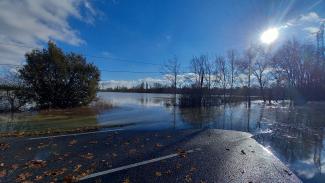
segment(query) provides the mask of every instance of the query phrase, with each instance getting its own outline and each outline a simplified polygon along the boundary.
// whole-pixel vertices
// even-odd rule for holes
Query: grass
[[[45,110],[37,112],[10,113],[5,113],[0,116],[0,136],[18,136],[28,134],[35,134],[33,135],[41,134],[64,133],[68,132],[81,131],[96,130],[103,127],[103,126],[99,124],[97,119],[97,115],[112,108],[112,105],[106,103],[100,102],[95,103],[90,105],[91,106],[82,107],[60,110]]]

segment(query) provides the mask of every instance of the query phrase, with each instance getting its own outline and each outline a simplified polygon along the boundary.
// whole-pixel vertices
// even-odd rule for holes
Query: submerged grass
[[[44,110],[36,112],[10,113],[5,113],[0,116],[0,136],[14,136],[35,135],[54,134],[93,130],[97,130],[104,127],[104,126],[103,126],[98,123],[97,116],[101,113],[109,110],[113,108],[111,104],[101,101],[97,101],[88,106],[75,108],[65,109],[58,109]],[[108,126],[105,128],[113,126],[112,125]]]

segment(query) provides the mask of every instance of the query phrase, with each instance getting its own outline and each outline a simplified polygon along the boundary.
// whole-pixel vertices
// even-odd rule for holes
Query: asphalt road
[[[26,181],[39,182],[70,182],[74,181],[87,182],[160,182],[164,183],[169,182],[266,182],[301,182],[294,174],[271,153],[254,140],[249,133],[219,130],[183,130],[179,131],[123,131],[95,133],[87,133],[79,135],[71,135],[46,138],[12,138],[0,139],[0,182],[22,182]]]

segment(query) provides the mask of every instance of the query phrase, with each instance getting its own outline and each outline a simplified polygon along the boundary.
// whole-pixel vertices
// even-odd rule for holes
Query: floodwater
[[[98,93],[101,102],[109,103],[111,107],[96,108],[90,107],[60,111],[55,111],[29,112],[13,114],[0,114],[0,132],[17,131],[25,131],[53,129],[71,129],[79,127],[94,126],[104,126],[107,128],[119,128],[137,130],[183,129],[200,128],[209,128],[233,130],[248,132],[252,133],[254,138],[265,147],[273,153],[280,159],[305,182],[325,182],[325,151],[323,148],[325,144],[325,134],[324,130],[325,124],[325,103],[319,102],[308,103],[301,106],[293,106],[286,102],[280,102],[267,105],[260,101],[253,101],[250,109],[243,103],[229,104],[215,107],[201,108],[179,108],[171,105],[175,99],[174,95],[168,94],[112,93],[108,92]]]

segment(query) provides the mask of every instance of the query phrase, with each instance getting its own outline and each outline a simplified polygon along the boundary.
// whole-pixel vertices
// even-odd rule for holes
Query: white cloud
[[[113,80],[101,81],[100,85],[102,89],[109,88],[124,87],[131,88],[139,85],[143,82],[148,83],[149,86],[151,86],[155,83],[157,83],[164,84],[164,85],[168,83],[168,81],[164,79],[156,78],[147,77],[147,78],[135,80]]]
[[[135,80],[113,80],[101,81],[101,83],[100,84],[102,89],[109,88],[121,87],[125,87],[129,88],[137,86],[141,84],[142,82],[147,83],[148,83],[149,86],[153,86],[154,83],[159,83],[163,85],[169,85],[170,87],[171,83],[170,80],[167,78],[171,77],[171,76],[167,74],[163,76],[161,77],[163,78],[155,78],[149,77],[141,79]],[[178,75],[177,79],[178,79],[179,87],[193,83],[195,81],[196,75],[193,73],[186,73]]]
[[[115,55],[108,51],[104,51],[100,53],[102,54],[101,55],[105,57],[112,57]]]
[[[96,11],[88,0],[10,0],[0,1],[0,56],[1,54],[0,64],[19,64],[23,59],[24,54],[32,49],[29,47],[38,48],[44,43],[51,39],[63,42],[68,44],[77,46],[85,43],[85,41],[80,37],[79,32],[71,27],[69,23],[69,18],[74,18],[87,23],[93,23]],[[26,45],[28,46],[14,46],[18,44]]]
[[[320,25],[325,22],[325,19],[321,17],[315,12],[309,12],[309,13],[301,15],[294,19],[292,19],[288,21],[282,26],[280,26],[280,28],[286,39],[289,39],[293,37],[300,39],[304,41],[314,41],[315,39],[315,35],[319,30]]]
[[[314,12],[310,12],[310,13],[303,15],[300,16],[299,21],[306,22],[313,22],[317,21],[316,22],[320,20],[320,18],[318,14]]]

